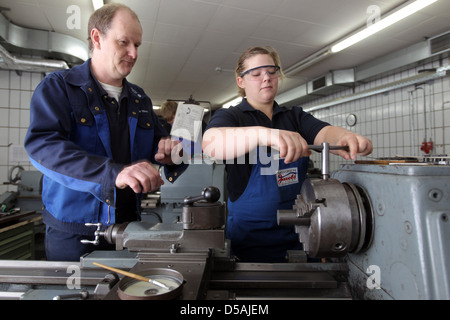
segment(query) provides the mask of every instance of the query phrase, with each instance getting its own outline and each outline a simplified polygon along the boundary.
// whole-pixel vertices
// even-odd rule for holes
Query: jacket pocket
[[[151,116],[144,115],[146,116],[141,115],[138,119],[137,124],[134,140],[133,155],[133,161],[145,159],[151,160],[152,158],[154,147],[158,147],[153,145],[155,133],[154,128],[154,124]]]
[[[73,119],[74,123],[69,139],[88,152],[98,154],[99,150],[98,149],[101,144],[95,120],[90,110],[83,106],[72,105],[73,115]],[[104,151],[100,152],[104,154]]]
[[[72,108],[75,122],[79,125],[86,126],[92,126],[94,122],[94,118],[92,114],[89,109],[88,109],[84,106],[72,105]]]

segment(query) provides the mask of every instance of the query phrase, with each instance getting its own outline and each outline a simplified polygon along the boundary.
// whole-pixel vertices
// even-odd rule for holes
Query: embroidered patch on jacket
[[[277,181],[278,187],[280,187],[293,184],[298,183],[298,174],[297,167],[293,167],[295,168],[290,168],[284,169],[277,171]]]

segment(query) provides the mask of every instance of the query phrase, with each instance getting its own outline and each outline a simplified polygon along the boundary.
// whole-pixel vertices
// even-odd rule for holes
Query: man
[[[134,12],[124,5],[108,4],[94,12],[89,21],[89,44],[92,57],[80,66],[50,74],[40,83],[32,97],[30,126],[25,141],[25,147],[34,166],[44,174],[43,187],[43,216],[46,227],[46,254],[48,260],[77,261],[82,255],[95,249],[110,248],[106,243],[96,247],[80,243],[80,239],[92,239],[95,227],[86,227],[86,223],[102,223],[104,227],[111,224],[139,219],[141,195],[159,188],[164,183],[159,172],[149,161],[165,165],[167,175],[173,172],[172,182],[175,178],[176,166],[172,166],[171,153],[176,154],[176,142],[170,140],[158,120],[153,110],[151,101],[141,88],[124,79],[130,74],[137,58],[137,51],[142,39],[142,29],[138,18]]]

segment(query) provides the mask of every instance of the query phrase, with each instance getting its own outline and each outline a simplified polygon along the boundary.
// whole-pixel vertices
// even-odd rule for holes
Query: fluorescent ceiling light
[[[92,0],[92,5],[93,3],[94,10],[96,10],[100,8],[104,5],[104,1],[102,0]]]
[[[228,108],[232,106],[234,106],[238,104],[242,101],[242,97],[238,97],[222,105],[222,108]]]
[[[358,42],[378,32],[403,19],[428,6],[437,1],[438,0],[417,0],[386,17],[373,24],[359,32],[347,38],[342,41],[331,47],[331,51],[334,53],[341,51]]]

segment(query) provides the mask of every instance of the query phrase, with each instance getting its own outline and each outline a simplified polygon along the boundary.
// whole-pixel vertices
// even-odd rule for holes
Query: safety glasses
[[[247,75],[249,80],[262,80],[266,74],[271,78],[278,78],[280,75],[280,66],[274,65],[263,65],[265,66],[261,66],[250,69],[244,72],[239,77],[243,77]]]

